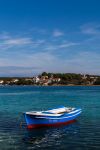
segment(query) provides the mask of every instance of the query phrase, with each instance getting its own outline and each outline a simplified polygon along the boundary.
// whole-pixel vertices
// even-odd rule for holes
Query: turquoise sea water
[[[44,87],[22,86],[13,86],[11,87],[7,86],[5,87],[1,86],[0,89],[0,150],[39,150],[37,149],[49,150],[54,149],[65,150],[69,149],[74,150],[91,150],[100,149],[100,87],[88,87],[83,86],[83,87],[79,86],[73,87]],[[75,107],[81,107],[83,111],[81,115],[77,120],[77,121],[72,124],[66,126],[62,126],[57,128],[46,128],[30,130],[27,130],[26,127],[23,116],[22,117],[22,112],[34,110],[43,110],[54,107],[58,106],[61,105]],[[23,121],[22,126],[20,126],[20,121]]]

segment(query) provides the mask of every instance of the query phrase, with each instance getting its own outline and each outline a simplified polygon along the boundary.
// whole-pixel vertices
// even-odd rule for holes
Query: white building
[[[19,81],[18,79],[13,79],[14,84],[15,83]]]
[[[3,84],[5,82],[2,80],[0,80],[0,84]]]
[[[40,78],[38,77],[34,77],[33,80],[36,84],[37,83],[40,81]]]

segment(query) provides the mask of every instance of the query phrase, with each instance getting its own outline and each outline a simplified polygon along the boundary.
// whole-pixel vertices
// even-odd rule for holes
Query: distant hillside
[[[36,77],[30,77],[32,78],[28,77],[0,77],[0,85],[100,85],[100,76],[92,75],[85,74],[87,75],[72,73],[51,73],[43,72],[43,73],[39,75]]]

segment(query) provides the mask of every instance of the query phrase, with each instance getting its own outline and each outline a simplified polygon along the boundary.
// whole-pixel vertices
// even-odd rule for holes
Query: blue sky
[[[99,70],[100,62],[100,4],[100,0],[8,0],[0,0],[0,76],[32,76],[40,73],[44,71],[51,72],[59,72],[81,73],[96,74],[100,75],[100,68]]]

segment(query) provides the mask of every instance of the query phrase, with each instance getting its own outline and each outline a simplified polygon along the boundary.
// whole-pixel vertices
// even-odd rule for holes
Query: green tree
[[[48,73],[44,72],[40,75],[44,76],[48,76]]]
[[[95,85],[100,85],[100,77],[98,77],[94,84]]]

